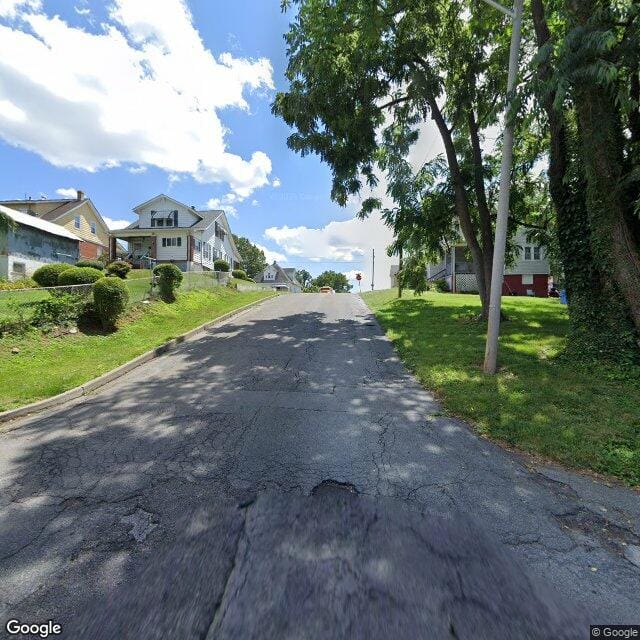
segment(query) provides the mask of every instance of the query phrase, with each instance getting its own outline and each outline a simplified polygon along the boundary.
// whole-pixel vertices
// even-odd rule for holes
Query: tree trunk
[[[604,270],[612,275],[616,286],[625,301],[636,329],[640,332],[640,249],[628,224],[632,203],[620,183],[625,175],[624,156],[624,137],[621,116],[612,91],[604,85],[579,80],[574,87],[573,95],[578,116],[582,141],[582,153],[587,181],[587,209],[592,232],[592,251]],[[596,9],[594,0],[568,0],[569,11],[576,25],[584,28]]]
[[[538,97],[547,114],[550,136],[549,165],[549,186],[557,217],[557,232],[569,303],[569,313],[571,324],[568,347],[570,352],[582,358],[616,359],[637,354],[637,346],[632,339],[624,340],[623,336],[630,335],[631,325],[624,316],[616,297],[609,294],[605,285],[607,279],[593,253],[590,222],[587,212],[585,192],[585,180],[580,163],[572,162],[570,148],[570,132],[562,113],[554,107],[555,91],[549,88],[548,92],[544,92]],[[543,0],[532,0],[532,13],[538,49],[543,48],[552,38],[546,19]],[[550,61],[540,64],[537,72],[542,87],[549,86],[553,73]]]
[[[398,279],[398,298],[402,298],[402,293],[403,289],[402,284],[402,279],[403,257],[403,250],[400,246],[399,252],[399,256]]]
[[[485,275],[485,264],[483,250],[478,241],[475,226],[471,217],[463,179],[452,136],[441,111],[434,97],[428,95],[427,99],[432,117],[439,131],[444,144],[450,173],[454,187],[456,212],[464,238],[471,253],[482,305],[482,318],[487,320],[489,308],[491,278]]]

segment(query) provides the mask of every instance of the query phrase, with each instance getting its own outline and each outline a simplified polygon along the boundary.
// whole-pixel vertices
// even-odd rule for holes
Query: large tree
[[[352,289],[352,285],[350,285],[345,274],[336,272],[332,270],[329,270],[322,273],[314,279],[312,284],[318,288],[326,286],[332,287],[336,293],[347,293]]]
[[[332,198],[344,205],[349,197],[377,184],[380,171],[386,172],[391,191],[411,191],[416,167],[407,162],[408,151],[417,141],[419,128],[430,118],[435,124],[445,152],[447,190],[451,198],[451,206],[439,211],[448,213],[447,229],[459,229],[467,245],[475,266],[484,316],[488,312],[493,248],[492,210],[487,187],[487,160],[482,149],[483,131],[496,124],[503,104],[508,37],[502,22],[489,7],[460,0],[338,0],[329,4],[323,0],[299,0],[296,18],[287,35],[289,92],[278,94],[273,110],[295,129],[287,144],[301,154],[316,153],[331,167],[333,178]],[[383,212],[388,223],[396,232],[409,214],[401,204]],[[423,225],[430,246],[442,246],[441,226]],[[378,198],[366,198],[360,213],[365,216],[382,207]],[[417,190],[425,193],[425,183],[421,177]],[[440,192],[442,185],[435,181],[431,186]]]
[[[242,264],[244,269],[251,278],[255,279],[260,277],[267,265],[264,252],[255,245],[247,238],[234,235],[234,240],[237,248],[242,258]]]

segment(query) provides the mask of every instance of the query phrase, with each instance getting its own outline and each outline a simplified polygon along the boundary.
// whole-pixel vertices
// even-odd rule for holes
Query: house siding
[[[0,276],[12,280],[31,276],[35,270],[44,264],[62,262],[73,264],[79,259],[79,242],[66,238],[50,234],[27,226],[20,225],[15,229],[3,234],[0,238]],[[14,264],[19,263],[24,265],[24,274],[15,271]]]
[[[108,247],[108,242],[109,234],[103,228],[88,202],[84,201],[79,207],[69,212],[54,222],[60,225],[75,235],[88,242],[100,245],[106,251]],[[78,215],[80,219],[80,228],[75,227],[75,219]],[[91,225],[92,221],[96,226],[96,234],[91,233]],[[92,249],[88,248],[84,251],[89,251]]]

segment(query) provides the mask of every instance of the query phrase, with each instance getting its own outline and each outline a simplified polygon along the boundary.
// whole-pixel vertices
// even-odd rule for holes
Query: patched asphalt
[[[91,397],[14,425],[0,439],[0,619],[61,622],[65,637],[126,638],[189,638],[588,637],[588,623],[640,623],[640,494],[555,468],[537,466],[475,435],[463,422],[444,415],[437,402],[408,374],[362,300],[354,295],[300,294],[275,298],[136,370]]]

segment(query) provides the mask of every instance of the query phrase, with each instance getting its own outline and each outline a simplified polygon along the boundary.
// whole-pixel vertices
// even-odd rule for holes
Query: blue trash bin
[[[566,305],[568,304],[567,293],[565,289],[561,289],[559,293],[559,297],[560,301],[561,304]]]

